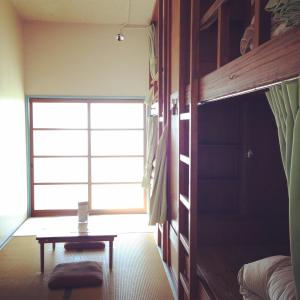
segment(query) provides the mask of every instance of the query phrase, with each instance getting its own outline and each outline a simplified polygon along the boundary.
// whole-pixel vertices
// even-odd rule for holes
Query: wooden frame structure
[[[199,123],[201,119],[199,108],[202,104],[266,89],[269,86],[285,80],[292,79],[300,75],[300,29],[296,28],[282,35],[271,38],[270,15],[263,10],[268,0],[241,1],[225,0],[173,0],[157,0],[153,20],[156,26],[158,37],[159,83],[159,113],[161,124],[169,124],[168,173],[168,222],[158,228],[158,244],[162,248],[163,258],[167,264],[175,287],[178,292],[178,299],[187,299],[216,300],[215,296],[202,284],[198,283],[196,271],[197,259],[197,252],[201,251],[201,241],[198,241],[199,209],[202,199],[199,193],[199,179],[201,168],[200,160],[208,146],[199,146]],[[239,52],[240,40],[245,29],[253,21],[254,31],[251,51],[243,55]],[[240,121],[242,125],[249,121],[246,113]],[[223,145],[223,147],[241,147],[234,145]],[[246,110],[248,104],[243,104],[241,109]],[[248,205],[241,204],[245,211]]]

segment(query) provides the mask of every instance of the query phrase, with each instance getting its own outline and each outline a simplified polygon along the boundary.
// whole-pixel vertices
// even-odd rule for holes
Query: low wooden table
[[[113,244],[114,238],[118,236],[115,234],[104,234],[88,232],[84,233],[74,232],[67,232],[69,233],[53,234],[46,234],[48,233],[37,235],[36,238],[40,245],[40,261],[41,273],[45,272],[44,271],[44,243],[52,243],[53,249],[55,251],[55,243],[70,242],[86,242],[105,241],[109,241],[109,268],[112,269],[113,259]]]

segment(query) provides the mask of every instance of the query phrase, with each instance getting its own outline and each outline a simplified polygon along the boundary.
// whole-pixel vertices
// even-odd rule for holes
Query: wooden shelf
[[[207,101],[220,99],[234,96],[265,88],[276,83],[299,76],[300,72],[300,57],[299,53],[300,45],[300,29],[298,28],[288,32],[283,35],[276,37],[256,48],[244,55],[228,63],[215,71],[210,73],[199,79],[199,105],[203,101]]]

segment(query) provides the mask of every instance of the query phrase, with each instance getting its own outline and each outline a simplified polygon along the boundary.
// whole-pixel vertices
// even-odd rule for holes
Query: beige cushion
[[[240,286],[240,291],[245,300],[263,299],[282,300],[296,300],[296,292],[290,256],[273,256],[244,265],[239,272],[238,279]]]
[[[78,262],[72,263],[58,264],[53,270],[48,283],[48,287],[51,289],[74,288],[83,287],[99,286],[102,283],[103,277],[102,265],[99,263],[91,261],[87,261],[83,262]]]

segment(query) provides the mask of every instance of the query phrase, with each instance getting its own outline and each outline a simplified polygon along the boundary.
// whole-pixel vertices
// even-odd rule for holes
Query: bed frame
[[[268,254],[289,254],[288,219],[288,202],[287,191],[278,148],[275,123],[264,96],[265,89],[270,85],[300,76],[300,29],[296,28],[280,36],[270,38],[270,15],[263,10],[268,0],[239,1],[235,0],[157,0],[152,20],[156,26],[159,79],[156,87],[159,95],[158,111],[161,127],[169,123],[168,174],[168,199],[169,203],[168,222],[162,226],[158,226],[158,243],[178,293],[178,299],[224,299],[203,275],[208,269],[200,264],[207,247],[213,247],[212,254],[232,246],[237,250],[247,246],[257,250],[257,243],[264,244],[263,251],[255,250],[245,258],[240,260],[238,265]],[[239,51],[239,43],[245,29],[250,23],[255,15],[253,49],[241,57]],[[269,172],[260,174],[265,167]],[[265,181],[265,186],[259,185],[260,181]]]

